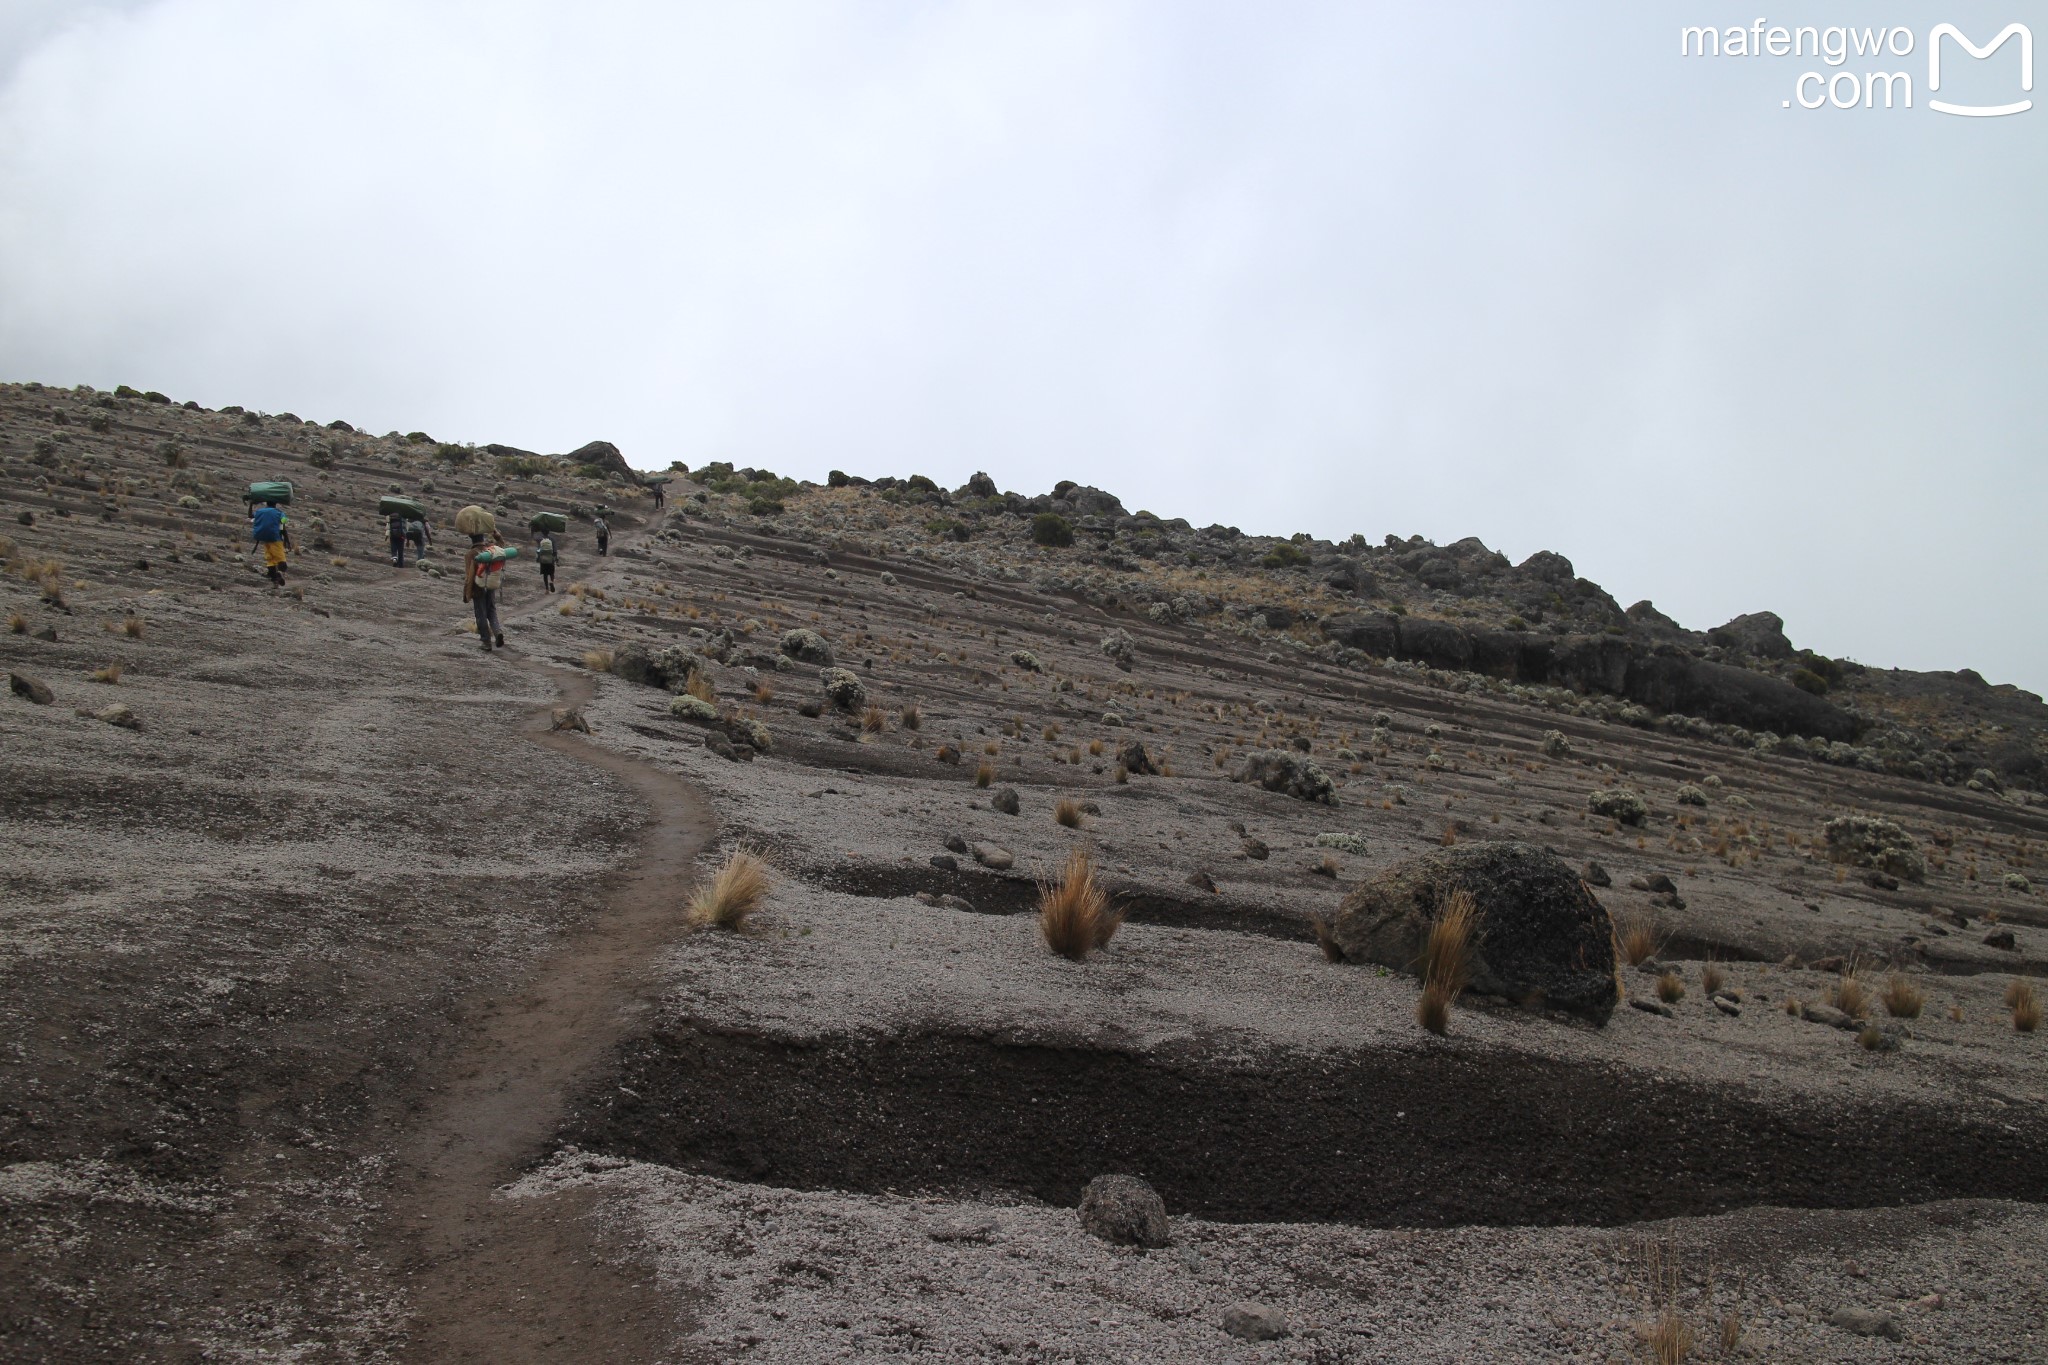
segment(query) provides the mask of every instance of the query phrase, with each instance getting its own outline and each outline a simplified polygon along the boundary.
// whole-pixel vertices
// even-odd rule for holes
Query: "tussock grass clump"
[[[1656,981],[1655,992],[1659,999],[1666,1004],[1676,1004],[1686,996],[1686,988],[1682,980],[1676,972],[1667,970]]]
[[[1702,988],[1705,994],[1711,997],[1719,993],[1727,983],[1727,975],[1718,961],[1710,959],[1703,965],[1701,974]]]
[[[1455,823],[1445,823],[1438,842],[1441,846],[1448,847],[1456,845],[1458,841],[1458,833]]]
[[[753,698],[758,705],[766,705],[773,701],[775,694],[774,689],[766,680],[757,682],[753,692]]]
[[[1070,797],[1063,797],[1056,802],[1053,809],[1053,817],[1056,822],[1064,827],[1077,829],[1081,827],[1083,822],[1083,813],[1080,802]]]
[[[757,856],[745,850],[736,850],[711,878],[698,886],[688,905],[687,918],[698,927],[716,927],[735,930],[742,928],[747,918],[762,906],[770,887],[769,866]]]
[[[899,712],[899,724],[903,729],[915,731],[920,728],[922,719],[921,710],[918,703],[914,701],[904,705]]]
[[[1902,973],[1893,972],[1888,975],[1880,993],[1880,998],[1890,1016],[1902,1018],[1916,1018],[1921,1015],[1925,1002],[1924,993],[1911,978]]]
[[[1869,992],[1861,978],[1853,968],[1844,972],[1831,989],[1831,1004],[1852,1018],[1861,1019],[1867,1015],[1870,1004]]]
[[[993,765],[985,760],[977,765],[975,776],[975,787],[985,789],[991,785],[996,775],[996,771]]]
[[[2031,983],[2015,978],[2009,986],[2006,995],[2006,1000],[2010,1008],[2013,1027],[2018,1032],[2033,1033],[2040,1027],[2042,1013],[2040,1002]]]
[[[1110,942],[1122,920],[1122,914],[1110,907],[1108,895],[1097,879],[1091,855],[1078,848],[1070,854],[1059,878],[1039,886],[1040,930],[1046,943],[1051,950],[1073,961],[1083,961],[1090,951],[1100,950]]]
[[[1042,740],[1046,742],[1056,741],[1060,736],[1059,726],[1049,723],[1042,728],[1041,735]]]
[[[1787,996],[1783,1003],[1784,1012],[1790,1016],[1797,1017],[1803,1013],[1803,1003],[1795,997]]]
[[[142,618],[132,614],[124,618],[120,627],[121,631],[127,638],[138,639],[142,637],[146,628],[146,621]]]
[[[1340,864],[1335,854],[1326,852],[1322,855],[1317,864],[1312,870],[1315,874],[1335,879],[1340,871]]]
[[[611,649],[592,649],[583,654],[583,662],[588,669],[594,672],[609,673],[613,667],[614,653]]]
[[[984,753],[990,757],[998,756],[1001,752],[1001,745],[999,741],[995,740],[989,740],[984,744],[983,749]]]
[[[10,615],[8,624],[10,633],[15,634],[24,634],[28,633],[30,622],[24,613],[16,612]]]
[[[1476,919],[1476,907],[1469,893],[1461,889],[1447,896],[1426,940],[1420,964],[1423,988],[1416,1012],[1418,1024],[1436,1035],[1446,1034],[1450,1007],[1469,981],[1472,938]]]
[[[691,670],[685,686],[685,694],[711,705],[716,705],[716,692],[713,682],[706,670],[700,668]]]
[[[124,671],[123,665],[117,662],[108,664],[92,672],[89,676],[92,681],[99,683],[111,685],[118,683]]]
[[[861,727],[864,733],[875,734],[885,733],[888,727],[886,713],[879,705],[870,705],[862,712]]]
[[[1105,748],[1103,740],[1096,738],[1091,740],[1088,746],[1088,752],[1091,756],[1100,757],[1104,752]]]
[[[1643,916],[1627,916],[1619,921],[1617,927],[1617,946],[1621,955],[1630,966],[1639,965],[1655,955],[1660,945],[1654,924]]]
[[[1321,915],[1310,915],[1310,924],[1320,950],[1328,962],[1337,963],[1345,960],[1345,954],[1335,938],[1330,922]]]

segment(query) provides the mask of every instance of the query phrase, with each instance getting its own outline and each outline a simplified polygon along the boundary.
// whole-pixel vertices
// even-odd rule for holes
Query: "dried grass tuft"
[[[1110,908],[1108,895],[1097,878],[1090,854],[1078,848],[1070,854],[1059,878],[1039,886],[1040,931],[1051,950],[1073,961],[1084,960],[1089,953],[1107,946],[1122,921],[1121,913]]]
[[[142,637],[146,628],[146,623],[143,618],[133,615],[129,615],[122,621],[120,629],[127,638],[138,639]]]
[[[1417,1020],[1426,1030],[1442,1036],[1447,1030],[1450,1007],[1469,981],[1472,938],[1476,921],[1476,906],[1469,892],[1462,889],[1452,891],[1445,899],[1425,942],[1420,968],[1424,988],[1417,1007]]]
[[[1065,827],[1077,829],[1083,825],[1083,813],[1080,802],[1072,798],[1063,797],[1056,802],[1053,809],[1053,817],[1057,823]]]
[[[1686,996],[1686,988],[1682,980],[1676,972],[1668,970],[1658,978],[1655,988],[1656,996],[1666,1004],[1675,1004]]]
[[[1311,915],[1310,924],[1320,950],[1327,961],[1337,963],[1345,960],[1345,954],[1335,938],[1330,922],[1320,915]]]
[[[773,701],[775,694],[774,688],[765,679],[756,683],[753,693],[754,702],[760,705],[766,705]]]
[[[595,672],[610,673],[614,660],[614,652],[609,649],[592,649],[583,654],[583,662],[588,669]]]
[[[990,786],[995,778],[996,771],[993,765],[985,760],[978,764],[975,775],[975,787],[980,788],[986,788]]]
[[[899,724],[904,729],[914,731],[920,729],[922,717],[919,705],[914,701],[904,705],[899,712]]]
[[[1702,967],[1701,978],[1703,992],[1710,998],[1720,992],[1727,983],[1727,975],[1717,960],[1709,959]]]
[[[1661,945],[1655,926],[1648,918],[1633,914],[1619,921],[1616,932],[1617,944],[1620,954],[1630,966],[1636,966],[1656,955]]]
[[[2031,983],[2015,979],[2008,989],[2007,999],[2011,1009],[2011,1020],[2016,1031],[2023,1033],[2033,1033],[2039,1028],[2042,1016],[2041,1004]]]
[[[117,662],[108,664],[88,675],[93,682],[111,685],[118,683],[124,671],[123,665]]]
[[[746,919],[762,905],[770,888],[769,866],[757,856],[745,850],[736,850],[707,883],[701,883],[690,900],[687,913],[690,922],[700,927],[716,927],[735,930],[742,928]]]
[[[685,686],[685,694],[709,704],[716,705],[716,693],[714,684],[707,670],[700,668],[692,668]]]
[[[9,618],[9,631],[13,634],[24,634],[28,633],[30,623],[28,618],[20,612],[15,612]]]
[[[1091,740],[1088,746],[1088,753],[1092,756],[1099,757],[1105,752],[1104,742],[1099,737]]]
[[[1852,1018],[1861,1019],[1867,1016],[1870,1004],[1869,993],[1861,978],[1853,968],[1844,972],[1831,989],[1831,1004]]]
[[[1893,972],[1888,975],[1880,993],[1880,998],[1890,1016],[1902,1018],[1918,1018],[1922,1013],[1925,1002],[1924,993],[1912,979],[1903,973]]]
[[[871,704],[864,709],[861,719],[861,727],[864,733],[871,734],[886,733],[888,726],[887,713],[878,705]]]

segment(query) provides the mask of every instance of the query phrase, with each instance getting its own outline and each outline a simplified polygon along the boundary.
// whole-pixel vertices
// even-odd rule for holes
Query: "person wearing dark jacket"
[[[387,526],[389,545],[393,564],[397,567],[404,567],[407,538],[406,518],[402,514],[394,513],[388,517]]]

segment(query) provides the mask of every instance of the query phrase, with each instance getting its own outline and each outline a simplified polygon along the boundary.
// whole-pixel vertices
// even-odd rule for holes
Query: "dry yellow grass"
[[[903,729],[914,731],[920,729],[922,716],[919,704],[913,701],[904,705],[899,712],[899,723]]]
[[[1076,962],[1085,959],[1089,952],[1106,947],[1121,923],[1122,914],[1110,908],[1108,897],[1097,879],[1091,857],[1085,850],[1077,849],[1070,854],[1058,880],[1039,885],[1040,928],[1045,941],[1051,950]]]
[[[984,753],[990,757],[994,757],[1000,754],[1001,750],[1000,742],[995,740],[988,740],[984,746]]]
[[[1471,948],[1476,919],[1476,906],[1469,893],[1459,888],[1446,897],[1426,939],[1419,967],[1424,988],[1415,1013],[1419,1024],[1432,1033],[1442,1035],[1447,1032],[1450,1007],[1469,981]]]
[[[980,788],[986,788],[991,785],[996,775],[994,766],[986,761],[981,761],[977,767],[975,777],[975,787]]]
[[[27,634],[30,624],[28,618],[20,612],[15,612],[9,618],[9,631],[13,634]]]
[[[1645,1342],[1656,1365],[1680,1365],[1690,1357],[1694,1345],[1692,1328],[1676,1310],[1667,1308],[1653,1322],[1645,1335]]]
[[[1326,852],[1321,857],[1313,870],[1316,874],[1335,879],[1340,871],[1340,864],[1335,854]]]
[[[1090,741],[1088,748],[1088,753],[1092,756],[1101,756],[1104,752],[1104,743],[1099,737]]]
[[[2010,1006],[2012,1024],[2016,1031],[2024,1033],[2033,1033],[2040,1027],[2042,1012],[2038,997],[2031,983],[2015,979],[2007,991],[2007,1000]]]
[[[1438,842],[1442,846],[1447,847],[1454,846],[1458,841],[1458,833],[1454,823],[1447,823],[1443,828]]]
[[[1925,1002],[1924,993],[1910,977],[1898,972],[1893,972],[1888,975],[1880,993],[1880,998],[1890,1016],[1904,1018],[1916,1018],[1921,1015]]]
[[[700,884],[692,896],[687,911],[688,920],[699,927],[742,928],[746,919],[762,905],[770,888],[769,868],[765,862],[750,852],[738,849],[709,880]]]
[[[1686,993],[1686,987],[1676,972],[1667,970],[1658,978],[1655,988],[1656,996],[1666,1004],[1674,1004],[1683,999]]]
[[[1042,729],[1041,736],[1042,740],[1049,742],[1056,741],[1060,735],[1059,727],[1054,724],[1048,724]]]
[[[600,648],[587,651],[583,656],[583,662],[588,669],[595,672],[610,672],[614,661],[614,651]]]
[[[1344,961],[1346,956],[1336,940],[1330,922],[1320,915],[1310,915],[1310,924],[1320,950],[1327,961],[1334,963]]]
[[[134,615],[128,615],[122,622],[120,627],[122,634],[131,639],[138,639],[142,637],[147,627],[144,619]]]
[[[868,705],[862,713],[861,726],[864,733],[875,734],[885,733],[888,727],[886,713],[879,705]]]
[[[124,671],[123,665],[119,663],[110,663],[88,675],[93,682],[112,685],[118,683]]]
[[[1861,978],[1851,969],[1843,973],[1831,989],[1831,1003],[1850,1017],[1860,1019],[1867,1015],[1870,1003],[1868,991]]]
[[[1717,961],[1710,959],[1702,966],[1701,978],[1703,992],[1710,997],[1720,992],[1727,982],[1726,973]]]
[[[773,688],[766,680],[758,681],[753,692],[753,698],[757,704],[765,705],[771,702],[775,695]]]
[[[716,694],[714,686],[707,670],[700,668],[692,670],[686,683],[685,693],[708,704],[716,704]]]
[[[1070,797],[1062,797],[1054,804],[1053,817],[1058,824],[1068,828],[1081,828],[1083,821],[1083,813],[1080,802]]]
[[[1618,922],[1616,931],[1617,945],[1621,955],[1630,966],[1636,966],[1654,956],[1660,945],[1654,925],[1646,916],[1626,916]]]

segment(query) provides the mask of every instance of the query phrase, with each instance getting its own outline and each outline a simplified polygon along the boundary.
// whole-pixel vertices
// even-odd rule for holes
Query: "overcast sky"
[[[1642,597],[1696,628],[1768,607],[1799,644],[1881,665],[1958,668],[2047,692],[2048,445],[2048,108],[1984,119],[1927,109],[1927,31],[1949,20],[1980,44],[2017,19],[2048,39],[2048,5],[1811,5],[1769,23],[1904,26],[1914,52],[1880,59],[1679,57],[1681,24],[1750,25],[1758,11],[1719,4],[1009,3],[431,3],[427,0],[0,0],[0,378],[158,388],[176,397],[558,452],[603,437],[642,467],[725,458],[798,476],[924,472],[955,486],[978,468],[1027,493],[1067,477],[1108,487],[1131,507],[1264,533],[1476,535],[1515,558],[1554,548],[1627,604]],[[1909,72],[1915,108],[1788,109],[1800,73]],[[1941,97],[1987,105],[2020,99],[2017,41],[1981,62],[1947,48]]]

